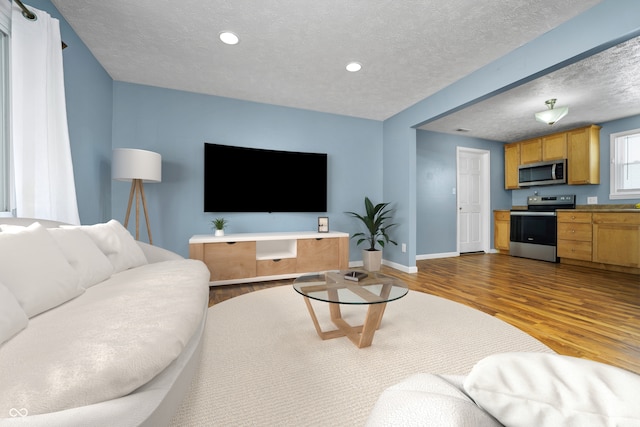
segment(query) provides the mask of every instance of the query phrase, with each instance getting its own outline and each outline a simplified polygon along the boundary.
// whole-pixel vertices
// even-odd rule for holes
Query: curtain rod
[[[26,19],[34,21],[37,19],[37,16],[32,12],[19,0],[13,0],[22,10],[22,14]],[[61,44],[63,49],[67,48],[67,44],[62,41]]]
[[[22,10],[22,15],[27,19],[31,20],[35,20],[36,19],[36,15],[32,12],[19,0],[13,0]]]

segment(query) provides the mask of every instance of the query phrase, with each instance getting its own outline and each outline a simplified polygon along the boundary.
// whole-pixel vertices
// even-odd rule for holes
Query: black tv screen
[[[327,212],[327,154],[272,150],[240,147],[209,143],[204,143],[204,212]]]

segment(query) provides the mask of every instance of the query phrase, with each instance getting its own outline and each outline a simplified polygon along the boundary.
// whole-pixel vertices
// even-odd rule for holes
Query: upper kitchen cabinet
[[[587,184],[600,184],[600,147],[599,132],[602,127],[595,125],[591,125],[586,127],[577,129],[567,132],[568,170],[568,184],[572,185]]]
[[[515,189],[519,188],[518,182],[519,182],[518,168],[520,161],[520,143],[513,143],[511,144],[505,144],[504,147],[505,169],[505,189]]]
[[[519,142],[520,148],[520,164],[527,164],[534,163],[542,161],[542,142],[541,138],[534,138],[534,139],[522,141]]]
[[[600,126],[591,125],[584,127],[517,142],[505,144],[505,189],[520,189],[518,166],[523,165],[540,162],[567,159],[568,176],[567,185],[600,184],[600,146],[599,136]]]
[[[544,161],[559,160],[567,158],[567,133],[563,132],[542,137],[542,160]]]
[[[567,159],[567,132],[561,132],[539,138],[536,138],[519,142],[520,146],[520,164],[529,164],[544,161]]]

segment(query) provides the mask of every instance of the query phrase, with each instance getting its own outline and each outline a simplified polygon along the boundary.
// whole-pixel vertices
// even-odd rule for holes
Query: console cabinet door
[[[340,263],[340,239],[336,238],[314,238],[310,239],[299,239],[297,242],[297,273],[313,272],[317,272],[335,269]]]
[[[256,245],[255,241],[250,241],[246,242],[233,242],[205,243],[203,246],[203,260],[209,269],[211,274],[211,281],[247,278],[256,277]]]

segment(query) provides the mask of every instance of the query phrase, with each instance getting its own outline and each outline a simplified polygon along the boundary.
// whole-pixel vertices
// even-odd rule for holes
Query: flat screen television
[[[327,211],[327,154],[249,148],[209,143],[204,143],[204,212],[316,212],[321,213]]]

